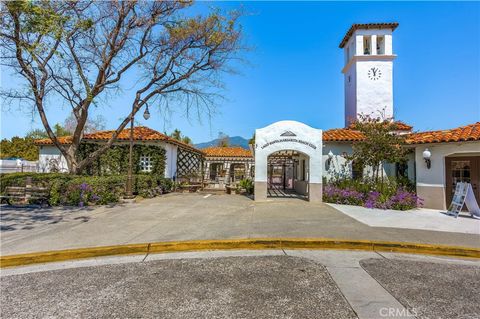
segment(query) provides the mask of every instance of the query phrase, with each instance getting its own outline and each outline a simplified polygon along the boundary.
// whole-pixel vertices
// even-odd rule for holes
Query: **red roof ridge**
[[[419,132],[412,133],[407,135],[406,144],[423,144],[432,143],[453,142],[472,141],[476,141],[480,140],[480,122],[476,122],[474,123],[461,126],[456,128],[439,130],[434,130]]]
[[[398,27],[399,23],[395,22],[384,22],[382,23],[356,23],[352,24],[352,25],[346,33],[341,42],[339,45],[339,48],[343,48],[355,31],[359,29],[372,29],[389,28],[393,31]]]
[[[203,153],[202,151],[189,144],[183,142],[148,127],[144,126],[135,126],[133,132],[134,140],[139,141],[163,141],[177,145],[191,150],[196,152]],[[84,133],[83,140],[106,140],[110,139],[112,135],[116,130],[103,130],[85,134]],[[125,141],[129,140],[130,136],[130,128],[124,128],[118,133],[116,141]],[[35,145],[53,145],[53,141],[48,138],[46,139],[41,139],[35,140]],[[65,136],[63,137],[58,137],[59,142],[62,144],[70,144],[71,142],[72,136]]]
[[[253,159],[253,155],[251,151],[240,146],[234,145],[236,146],[229,146],[225,147],[217,146],[210,146],[202,149],[202,150],[206,155],[208,157],[252,157]]]

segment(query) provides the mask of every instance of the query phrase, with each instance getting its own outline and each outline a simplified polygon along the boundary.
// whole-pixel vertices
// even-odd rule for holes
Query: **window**
[[[382,55],[385,54],[385,45],[384,36],[377,36],[377,46],[376,44],[377,49],[377,53],[378,55]]]
[[[363,43],[364,51],[364,55],[370,55],[371,53],[371,37],[369,36],[363,36]]]
[[[395,174],[397,178],[407,178],[408,176],[408,164],[406,163],[396,163],[395,166]]]
[[[363,177],[363,166],[361,163],[353,161],[352,164],[352,179],[356,180],[358,179],[362,179]]]
[[[153,163],[150,155],[141,155],[140,158],[140,170],[143,172],[150,172],[152,171]]]

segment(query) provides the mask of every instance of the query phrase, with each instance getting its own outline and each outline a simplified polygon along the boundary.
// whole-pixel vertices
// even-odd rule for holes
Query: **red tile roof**
[[[343,48],[346,44],[355,31],[361,29],[382,29],[389,28],[393,31],[397,28],[399,24],[395,22],[391,23],[377,23],[357,24],[353,24],[347,32],[339,45],[340,48]]]
[[[159,132],[149,128],[141,126],[136,126],[138,127],[134,127],[133,135],[135,141],[164,141],[168,143],[174,144],[187,149],[197,152],[201,153],[202,151],[190,145],[177,140]],[[109,140],[114,132],[114,130],[109,130],[107,131],[100,131],[83,135],[83,140],[92,141],[105,141]],[[117,137],[117,141],[129,141],[130,137],[130,129],[124,129],[119,133]],[[48,139],[35,140],[35,145],[53,145],[52,140]],[[61,144],[71,144],[72,140],[72,136],[67,136],[65,137],[60,137],[58,138]]]
[[[411,131],[413,127],[401,121],[394,121],[395,129],[395,131]],[[351,123],[348,127],[350,129],[355,129],[355,123]]]
[[[363,140],[364,137],[362,133],[358,131],[348,128],[345,128],[341,129],[332,129],[323,131],[323,141],[330,142],[348,142],[359,141]]]
[[[253,157],[253,155],[251,151],[243,148],[241,147],[208,147],[201,150],[206,154],[207,157]]]
[[[416,144],[435,143],[450,142],[473,141],[480,141],[480,122],[476,122],[476,123],[452,129],[446,130],[431,131],[414,133],[408,135],[406,139],[406,144]]]

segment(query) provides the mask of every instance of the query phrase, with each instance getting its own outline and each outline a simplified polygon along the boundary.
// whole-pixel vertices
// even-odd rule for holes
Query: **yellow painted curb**
[[[241,249],[256,250],[281,249],[333,249],[374,251],[437,255],[455,257],[480,258],[480,248],[410,243],[404,242],[392,242],[361,240],[352,240],[321,238],[260,238],[256,239],[210,240],[163,242],[84,248],[1,256],[0,260],[0,268],[42,263],[108,256],[155,253],[178,252],[210,250],[237,250]]]

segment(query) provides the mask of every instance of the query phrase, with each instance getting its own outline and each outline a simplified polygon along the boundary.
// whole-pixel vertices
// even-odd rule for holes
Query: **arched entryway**
[[[306,155],[297,151],[291,150],[281,150],[273,153],[268,156],[267,163],[267,198],[291,198],[308,199],[308,177],[309,157]]]
[[[302,123],[294,121],[280,121],[261,129],[257,129],[255,133],[255,200],[265,200],[269,197],[283,196],[287,193],[298,194],[310,201],[322,201],[322,131],[308,126]]]

